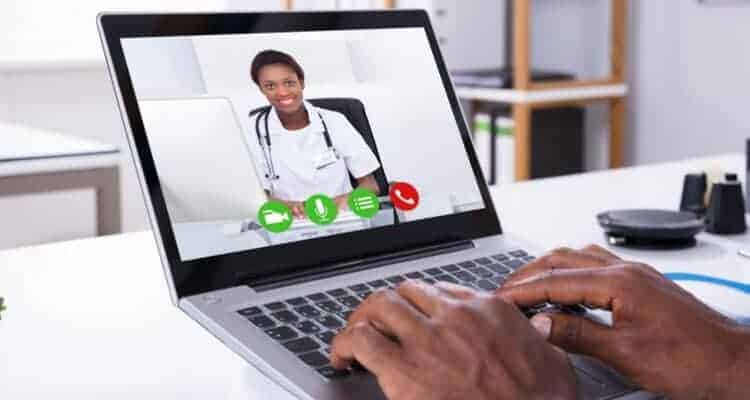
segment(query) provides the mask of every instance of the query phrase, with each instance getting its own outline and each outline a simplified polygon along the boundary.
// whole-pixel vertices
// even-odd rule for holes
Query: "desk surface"
[[[117,165],[119,158],[119,149],[115,146],[110,145],[45,130],[10,123],[0,122],[0,177],[34,173],[40,173],[100,167]]]
[[[229,350],[170,303],[154,241],[150,233],[143,232],[32,247],[0,252],[0,295],[5,297],[8,308],[0,321],[0,383],[0,398],[38,399],[53,397],[84,399],[152,398],[169,399],[196,398],[251,399],[262,398],[285,399],[291,397]],[[592,243],[606,244],[593,217],[596,212],[609,208],[630,207],[651,207],[674,208],[678,205],[683,173],[717,166],[739,172],[744,164],[741,156],[727,156],[535,181],[496,188],[493,192],[505,231],[549,248],[564,244],[574,246]],[[648,262],[665,271],[708,272],[718,276],[749,282],[750,278],[750,261],[735,255],[738,248],[750,245],[750,235],[719,237],[701,234],[696,248],[680,252],[645,252],[616,250],[623,256]],[[750,298],[696,284],[686,287],[716,306],[730,307],[750,315]]]

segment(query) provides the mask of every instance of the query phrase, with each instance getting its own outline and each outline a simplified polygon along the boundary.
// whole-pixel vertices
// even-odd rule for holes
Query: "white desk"
[[[20,125],[0,122],[0,196],[9,196],[28,193],[35,193],[82,188],[96,188],[97,235],[121,233],[121,219],[119,169],[119,151],[117,147]]]
[[[0,295],[5,297],[8,308],[0,322],[0,399],[44,399],[53,397],[69,399],[200,398],[235,399],[291,399],[289,395],[234,354],[170,303],[154,241],[150,233],[143,232],[62,243],[0,252]],[[578,246],[588,243],[605,243],[592,215],[606,208],[641,206],[675,208],[678,203],[683,173],[717,163],[736,172],[744,165],[742,157],[734,156],[536,181],[493,189],[505,230],[549,248],[562,244]],[[687,251],[660,253],[615,250],[623,256],[648,261],[664,270],[698,271],[750,282],[750,261],[736,256],[736,248],[750,244],[750,235],[722,238],[701,234],[699,247]],[[715,306],[729,306],[750,315],[750,299],[712,286],[685,285]]]

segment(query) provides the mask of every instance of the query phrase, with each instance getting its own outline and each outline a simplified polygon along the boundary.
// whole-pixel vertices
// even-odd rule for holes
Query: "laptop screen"
[[[486,208],[485,203],[425,29],[420,27],[187,35],[122,38],[121,45],[180,259],[186,261],[371,230],[377,230]]]

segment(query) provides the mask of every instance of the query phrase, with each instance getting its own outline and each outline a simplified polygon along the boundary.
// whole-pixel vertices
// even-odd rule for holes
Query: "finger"
[[[379,290],[369,296],[354,312],[349,318],[348,323],[353,325],[363,321],[370,322],[380,331],[389,336],[397,338],[401,341],[413,339],[418,340],[424,337],[426,318],[422,313],[394,290]]]
[[[475,290],[456,284],[445,282],[439,281],[433,285],[443,293],[458,300],[465,300],[472,299],[478,296],[480,293]]]
[[[594,307],[611,310],[614,299],[622,296],[619,285],[620,276],[614,275],[619,272],[619,268],[606,269],[598,268],[582,269],[548,270],[514,285],[501,287],[496,294],[502,298],[519,306],[529,306],[547,302],[551,303],[568,305],[579,304],[586,304]]]
[[[506,286],[513,285],[526,279],[544,272],[557,269],[594,268],[600,268],[612,264],[611,260],[601,256],[574,250],[567,248],[559,248],[540,258],[531,262],[511,275],[503,285]]]
[[[568,352],[587,355],[606,361],[613,359],[613,353],[617,347],[613,345],[617,339],[615,331],[611,328],[602,325],[583,317],[560,313],[553,314],[537,314],[530,321],[532,325],[545,339]]]
[[[452,296],[447,293],[436,286],[430,285],[421,281],[413,280],[409,280],[398,286],[396,290],[401,296],[412,304],[415,308],[428,317],[433,316],[439,313],[445,303]]]
[[[598,245],[591,244],[581,249],[582,252],[600,257],[604,259],[607,259],[614,263],[622,262],[622,259],[615,254]]]
[[[401,350],[400,345],[390,339],[366,322],[359,322],[354,325],[348,327],[335,337],[331,349],[331,363],[334,368],[341,369],[349,367],[354,360],[358,361],[363,366],[378,377],[387,372],[401,370],[400,366],[403,362],[401,356]]]

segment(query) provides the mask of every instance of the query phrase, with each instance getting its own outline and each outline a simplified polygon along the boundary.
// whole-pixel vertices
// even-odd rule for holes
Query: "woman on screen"
[[[357,188],[366,188],[379,195],[381,191],[373,174],[380,166],[378,160],[359,133],[342,113],[317,107],[304,100],[305,76],[303,69],[291,55],[275,50],[263,50],[252,59],[250,74],[252,79],[271,106],[255,110],[249,115],[257,136],[248,141],[256,154],[255,160],[263,160],[263,165],[259,165],[260,177],[263,186],[269,197],[287,204],[296,217],[304,216],[303,202],[311,195],[324,194],[334,199],[339,208],[346,207],[348,194],[353,190],[349,174],[357,181]]]

